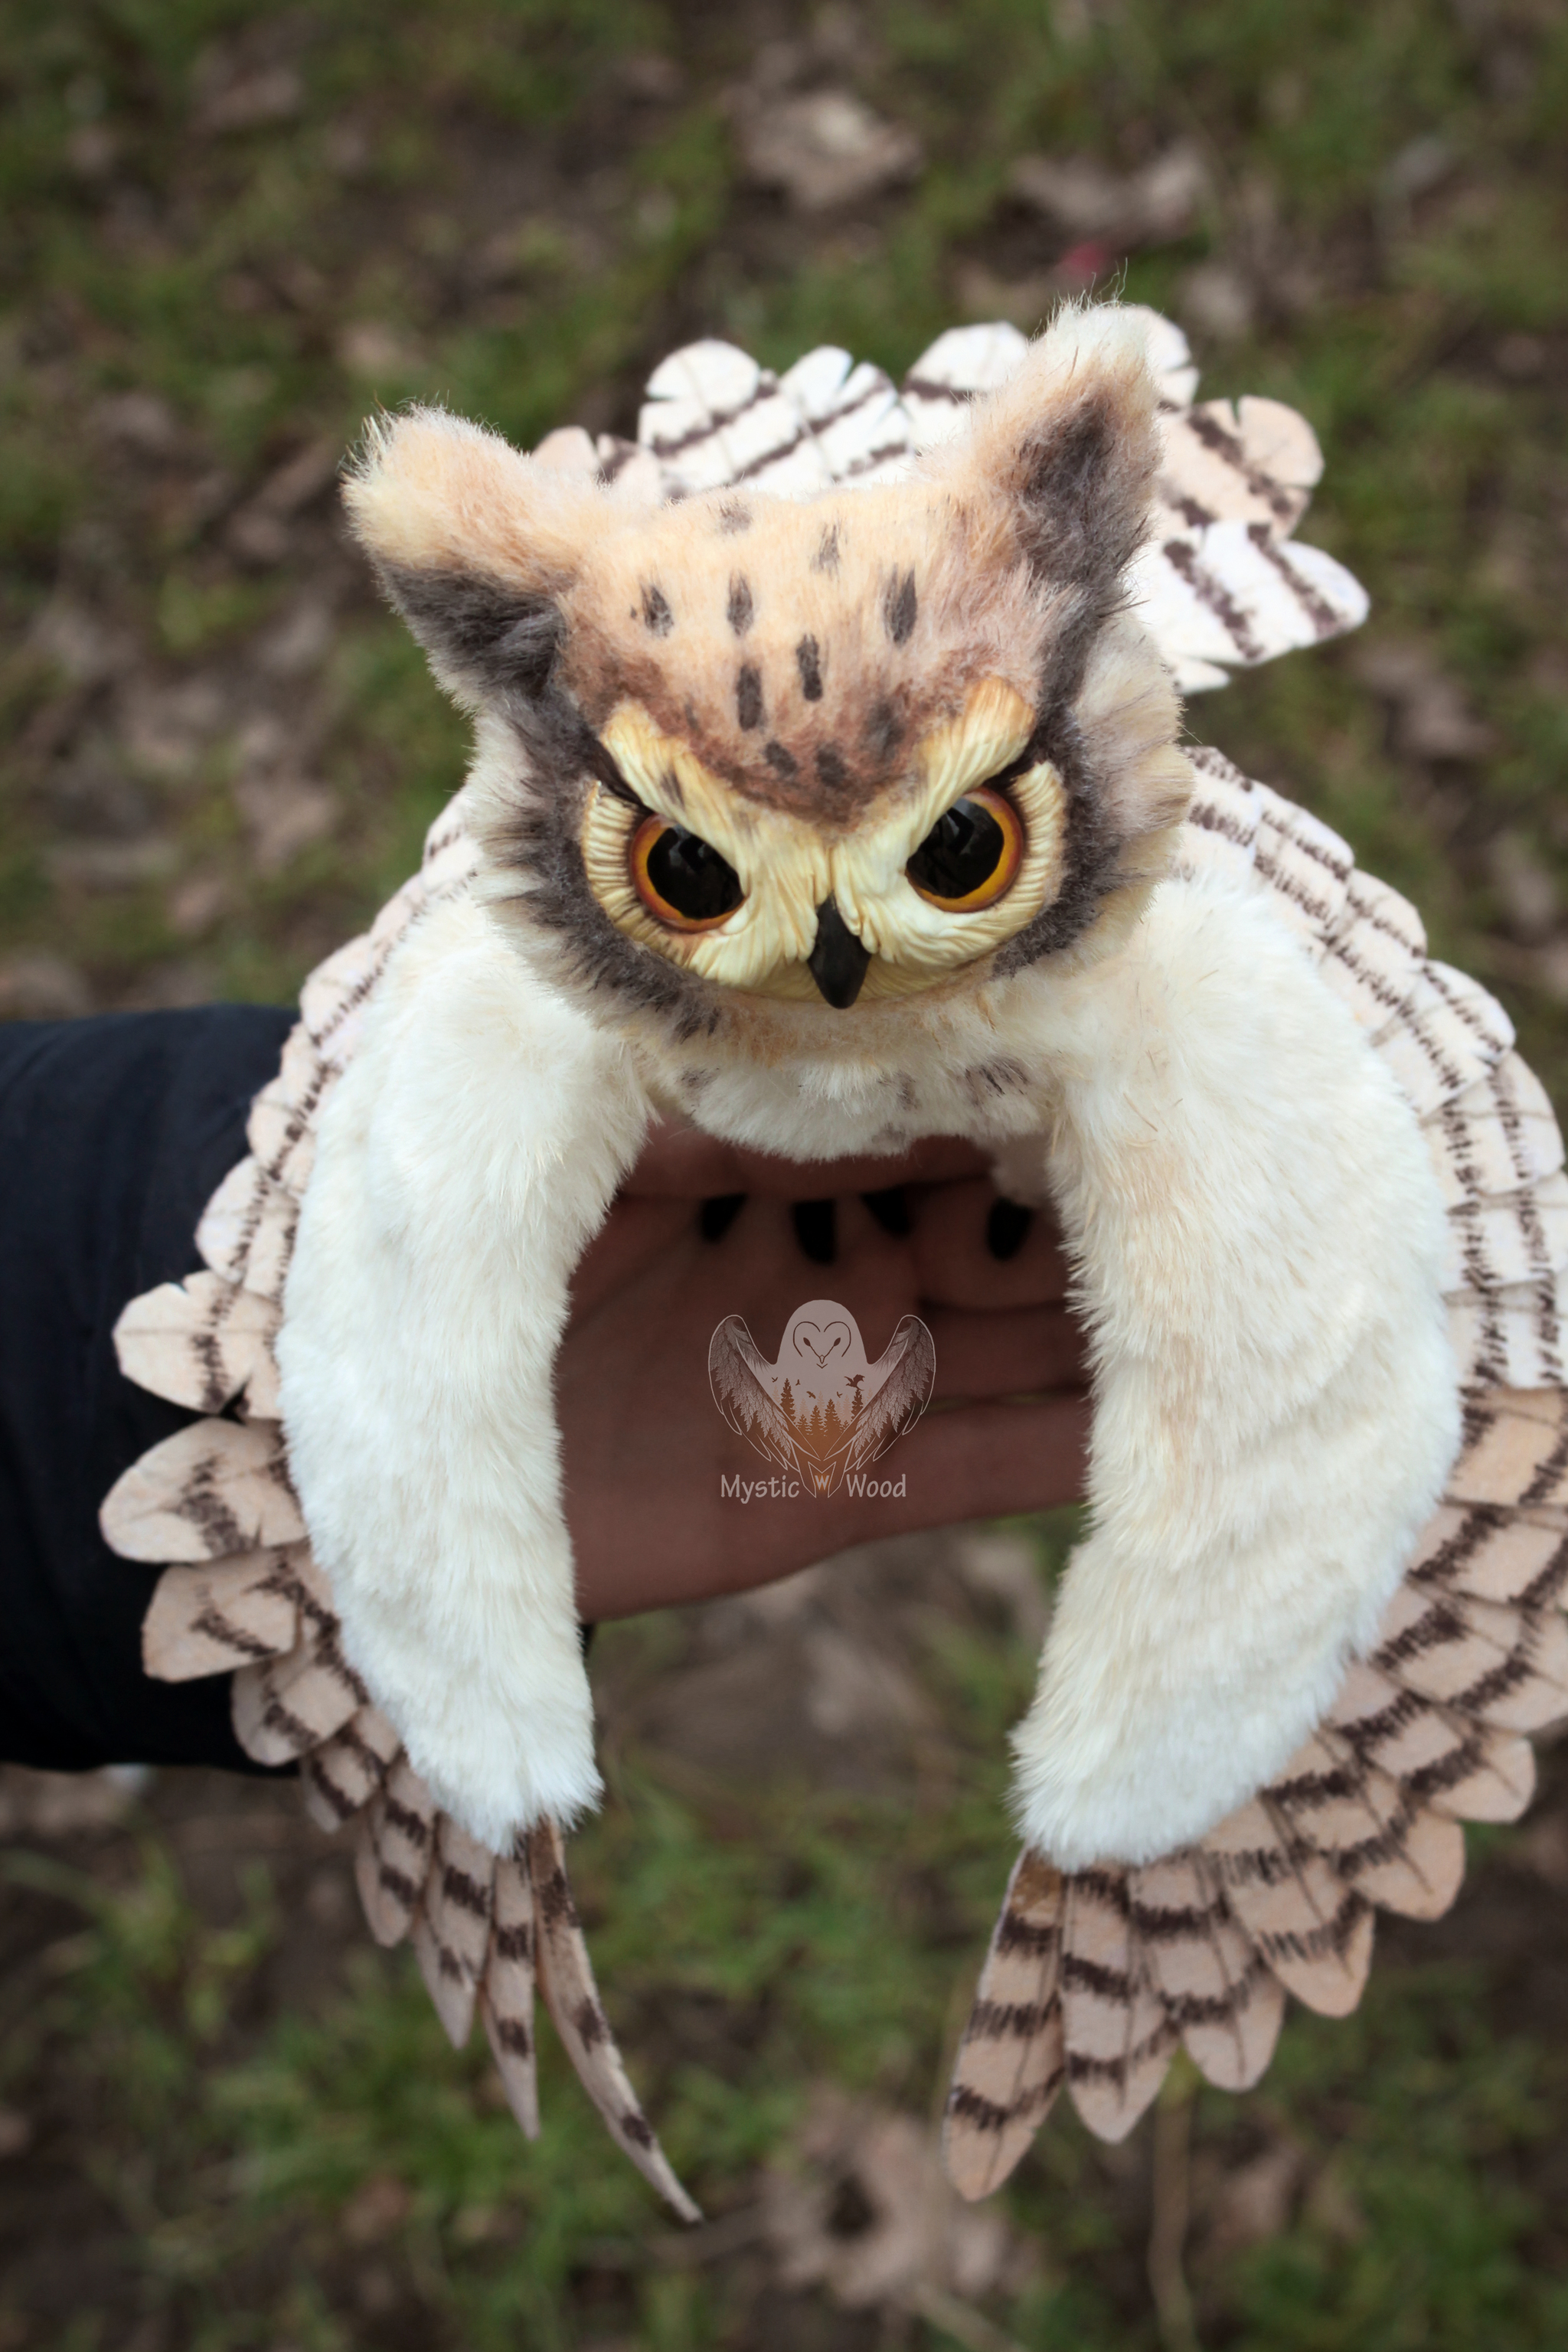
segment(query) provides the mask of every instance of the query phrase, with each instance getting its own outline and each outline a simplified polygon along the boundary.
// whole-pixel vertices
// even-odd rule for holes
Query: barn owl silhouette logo
[[[935,1347],[929,1328],[913,1314],[901,1318],[880,1359],[869,1362],[858,1324],[847,1308],[834,1300],[814,1299],[795,1309],[786,1325],[776,1362],[767,1362],[740,1316],[727,1316],[712,1334],[708,1364],[714,1400],[731,1428],[787,1474],[784,1491],[826,1498],[845,1486],[853,1494],[882,1492],[867,1475],[869,1466],[916,1424],[930,1401],[935,1376]],[[721,1492],[739,1496],[748,1482],[726,1478]]]

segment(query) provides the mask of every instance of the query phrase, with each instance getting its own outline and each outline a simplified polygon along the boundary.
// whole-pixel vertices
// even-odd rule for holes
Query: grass
[[[1281,662],[1193,707],[1193,730],[1319,812],[1424,909],[1436,948],[1497,988],[1558,1098],[1567,1087],[1568,592],[1567,9],[1560,0],[1304,0],[1289,11],[1254,0],[892,0],[814,20],[793,5],[660,8],[621,0],[323,0],[307,12],[218,0],[10,0],[0,51],[0,1002],[19,1012],[289,993],[399,880],[463,765],[463,732],[345,550],[325,476],[292,507],[275,487],[301,452],[344,447],[376,402],[437,396],[527,443],[563,420],[628,431],[647,366],[689,334],[726,334],[776,365],[828,339],[898,372],[966,309],[1034,319],[1049,298],[1056,248],[1006,189],[1020,153],[1083,151],[1128,169],[1180,138],[1200,149],[1211,194],[1181,241],[1127,258],[1125,292],[1192,321],[1208,394],[1269,394],[1310,417],[1328,463],[1305,530],[1368,583],[1375,614],[1364,641]],[[902,2327],[776,2293],[757,2253],[685,2264],[554,2056],[546,2057],[546,2137],[531,2149],[496,2105],[482,2056],[447,2051],[412,1970],[344,1927],[320,1980],[289,1990],[311,1859],[240,1838],[250,1869],[213,1897],[182,1840],[182,1798],[162,1791],[138,1831],[60,1856],[26,1841],[9,1858],[0,2098],[42,2119],[37,2176],[0,2168],[0,2344],[82,2352],[323,2352],[340,2346],[871,2345]],[[670,2151],[716,2213],[749,2198],[822,2079],[925,2113],[1004,1870],[1003,1736],[1027,1687],[1027,1658],[960,1627],[921,1660],[938,1735],[898,1793],[695,1788],[633,1747],[574,1863],[609,1997]],[[1568,2326],[1563,2001],[1542,1957],[1564,1923],[1523,1835],[1493,1843],[1454,1926],[1394,1936],[1355,2021],[1293,2020],[1262,2091],[1192,2101],[1190,2277],[1202,2343],[1260,2352],[1545,2352]],[[988,2307],[1030,2352],[1131,2352],[1165,2338],[1143,2272],[1156,2167],[1148,2126],[1118,2156],[1058,2117],[1006,2198],[1033,2268]],[[800,217],[746,183],[728,94],[782,37],[921,137],[922,175],[846,215]],[[1413,647],[1470,725],[1469,750],[1434,754],[1367,663],[1379,647]],[[326,828],[273,862],[258,847],[254,784],[325,793]],[[1261,2236],[1227,2245],[1221,2222],[1239,2177],[1284,2148],[1295,2185]],[[1194,293],[1205,266],[1241,282],[1244,317],[1222,337]],[[616,1635],[649,1675],[680,1653],[678,1627]],[[127,854],[93,880],[73,850],[108,841]]]

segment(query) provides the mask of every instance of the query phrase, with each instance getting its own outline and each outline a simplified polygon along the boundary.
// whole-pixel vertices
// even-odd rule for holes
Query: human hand
[[[556,1373],[568,1520],[575,1550],[579,1613],[591,1622],[761,1585],[859,1540],[1052,1507],[1081,1495],[1089,1409],[1081,1335],[1066,1307],[1067,1270],[1049,1217],[1036,1213],[1012,1255],[999,1259],[986,1239],[995,1197],[981,1153],[955,1139],[931,1139],[903,1159],[800,1165],[723,1146],[694,1131],[658,1127],[574,1279],[572,1312]],[[793,1310],[812,1296],[831,1296],[854,1314],[874,1360],[904,1314],[918,1313],[934,1335],[937,1376],[931,1408],[889,1459],[903,1496],[721,1497],[721,1477],[763,1481],[774,1469],[726,1425],[710,1396],[709,1339],[725,1315],[740,1314],[770,1357]],[[832,1265],[813,1263],[797,1240],[792,1202],[834,1200],[837,1254]],[[910,1231],[889,1233],[862,1198],[901,1187]],[[744,1193],[744,1203],[719,1239],[703,1238],[700,1204]]]

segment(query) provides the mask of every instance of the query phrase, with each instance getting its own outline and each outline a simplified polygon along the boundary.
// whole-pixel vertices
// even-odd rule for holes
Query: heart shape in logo
[[[793,1336],[798,1350],[810,1353],[819,1367],[825,1367],[830,1357],[847,1350],[851,1336],[849,1327],[846,1322],[835,1321],[824,1326],[802,1319],[795,1324]]]

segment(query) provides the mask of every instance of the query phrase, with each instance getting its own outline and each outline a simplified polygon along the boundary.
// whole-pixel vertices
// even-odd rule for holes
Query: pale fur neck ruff
[[[1035,1708],[1018,1737],[1019,1804],[1026,1836],[954,2078],[946,2154],[960,2189],[977,2196],[1006,2177],[1063,2081],[1092,2129],[1120,2138],[1152,2097],[1179,2039],[1210,2079],[1240,2088],[1268,2064],[1288,1992],[1334,2014],[1354,2006],[1370,1961],[1374,1906],[1427,1917],[1451,1901],[1462,1867],[1462,1819],[1513,1819],[1532,1787],[1528,1733],[1568,1707],[1568,1635],[1557,1605],[1568,1567],[1568,1413],[1560,1286],[1568,1254],[1568,1195],[1557,1125],[1498,1007],[1471,981],[1427,960],[1418,919],[1314,819],[1201,751],[1193,803],[1142,939],[1142,976],[1201,996],[1210,946],[1242,941],[1262,976],[1258,1003],[1160,1045],[1172,1106],[1270,1085],[1259,1041],[1289,1033],[1315,1073],[1299,1139],[1313,1254],[1300,1265],[1258,1265],[1248,1221],[1269,1216],[1268,1163],[1235,1158],[1226,1129],[1209,1141],[1233,1219],[1233,1255],[1163,1266],[1158,1364],[1135,1312],[1139,1217],[1106,1231],[1104,1162],[1159,1192],[1161,1161],[1118,1133],[1119,1096],[1095,1084],[1121,1034],[1101,984],[1126,954],[1058,989],[1051,1095],[1074,1140],[1043,1163],[1037,1093],[1009,1076],[1039,1044],[1042,985],[1020,975],[984,1065],[955,1011],[950,1052],[922,1055],[916,1112],[847,1049],[807,1099],[779,1066],[698,1084],[704,1121],[741,1140],[773,1139],[793,1098],[788,1149],[840,1150],[843,1134],[896,1136],[937,1108],[994,1143],[1008,1190],[1053,1188],[1070,1235],[1107,1285],[1087,1299],[1108,1384],[1095,1438],[1096,1532],[1068,1574]],[[105,1503],[105,1534],[127,1557],[167,1564],[145,1627],[148,1671],[172,1678],[232,1671],[240,1740],[261,1761],[300,1760],[307,1800],[325,1824],[355,1823],[366,1912],[383,1941],[409,1932],[453,2038],[481,2014],[520,2120],[533,2128],[532,1956],[570,2052],[619,2144],[680,2210],[689,2210],[636,2105],[597,2006],[551,1822],[500,1855],[445,1814],[368,1686],[302,1514],[280,1429],[276,1336],[320,1136],[353,1128],[356,1074],[390,1048],[400,973],[467,964],[500,1020],[572,1021],[571,1006],[518,987],[519,960],[475,903],[480,861],[467,791],[433,830],[424,866],[372,927],[310,977],[279,1074],[252,1108],[247,1158],[214,1196],[197,1236],[208,1271],[132,1303],[116,1333],[127,1376],[205,1417],[142,1459]],[[1172,329],[1153,353],[1167,404],[1161,534],[1143,564],[1144,614],[1187,684],[1361,617],[1353,582],[1289,537],[1318,462],[1300,420],[1266,402],[1192,412],[1192,377]],[[702,346],[658,373],[630,482],[690,491],[777,444],[761,478],[854,464],[854,415],[886,446],[934,441],[956,415],[944,389],[984,384],[1015,356],[1004,329],[946,337],[916,368],[902,403],[819,353],[776,385],[724,346]],[[1148,1577],[1203,1538],[1208,1498],[1156,1480],[1163,1519],[1139,1527],[1150,1413],[1184,1376],[1213,1407],[1200,1325],[1234,1288],[1273,1370],[1249,1360],[1226,1394],[1250,1511],[1230,1524],[1237,1575],[1261,1533],[1276,1587],[1261,1620],[1220,1559],[1200,1562],[1225,1605],[1173,1618]],[[1316,1475],[1332,1454],[1353,1522],[1357,1455],[1401,1445],[1414,1467],[1331,1591],[1296,1531],[1322,1525]],[[628,1151],[659,1084],[687,1103],[706,1047],[689,1040],[657,1085],[652,1045],[634,1037],[595,1067],[612,1082],[594,1101],[609,1167]],[[568,1815],[593,1792],[574,1651],[540,1696],[563,1708],[557,1765],[539,1755],[542,1811]],[[1350,1301],[1374,1296],[1347,1363],[1306,1362],[1332,1334],[1292,1329],[1301,1281]],[[1267,1633],[1270,1617],[1318,1661],[1280,1719]],[[1336,1417],[1287,1443],[1293,1372],[1330,1381]],[[1337,1120],[1381,1139],[1380,1165],[1320,1166]],[[1117,1613],[1122,1669],[1107,1681],[1096,1597]],[[1407,1294],[1375,1295],[1396,1227]],[[1224,1693],[1224,1712],[1182,1706],[1182,1685]],[[1197,1785],[1220,1793],[1204,1822],[1183,1809]],[[1139,1404],[1140,1381],[1174,1368],[1177,1381]]]

